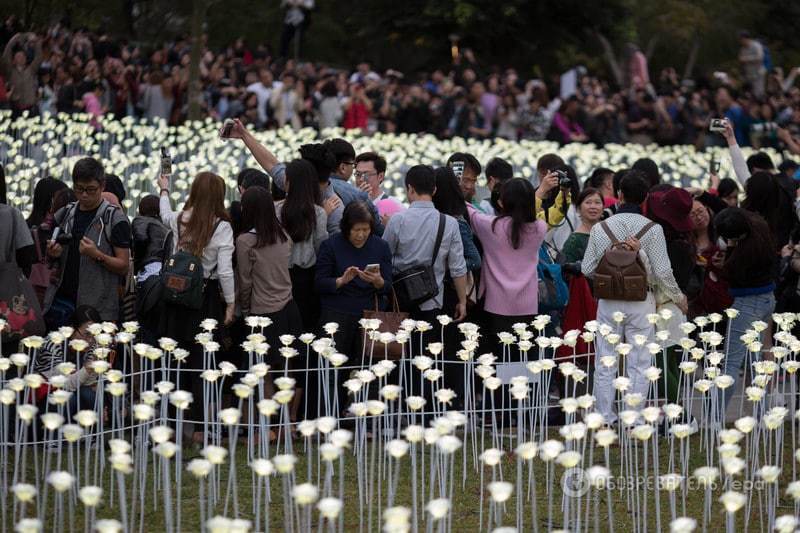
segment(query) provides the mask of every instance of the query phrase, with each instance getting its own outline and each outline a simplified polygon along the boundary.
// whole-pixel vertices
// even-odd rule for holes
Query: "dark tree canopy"
[[[795,30],[800,22],[800,2],[789,0],[750,0],[746,2],[729,2],[725,0],[606,0],[597,3],[578,0],[446,0],[426,1],[422,0],[319,0],[312,15],[301,58],[347,67],[366,59],[380,68],[397,68],[404,71],[428,70],[450,63],[450,35],[457,36],[460,47],[473,49],[480,65],[515,66],[522,75],[557,74],[579,63],[612,76],[598,35],[605,37],[618,57],[627,42],[635,43],[648,55],[653,69],[672,65],[681,73],[695,47],[695,73],[736,66],[737,31],[745,27],[769,47],[775,64],[787,67],[800,64],[800,34]],[[192,0],[0,0],[0,13],[17,15],[27,28],[40,28],[64,17],[74,27],[87,26],[146,46],[190,32]],[[207,0],[206,30],[211,47],[223,47],[241,35],[250,43],[265,43],[277,48],[283,16],[279,1],[227,0]]]

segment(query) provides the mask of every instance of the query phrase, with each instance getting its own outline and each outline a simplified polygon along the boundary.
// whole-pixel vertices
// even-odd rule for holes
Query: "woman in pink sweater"
[[[468,204],[469,218],[474,232],[483,246],[483,262],[478,296],[485,296],[485,310],[488,314],[491,339],[496,339],[496,332],[511,331],[511,326],[518,322],[530,322],[538,310],[538,279],[537,274],[538,254],[547,230],[546,223],[535,218],[535,198],[533,186],[526,179],[514,178],[503,184],[498,202],[501,209],[499,216],[490,216],[481,213]]]

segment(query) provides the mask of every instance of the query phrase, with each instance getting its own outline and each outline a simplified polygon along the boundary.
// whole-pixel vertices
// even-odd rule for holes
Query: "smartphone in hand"
[[[720,161],[717,161],[713,156],[709,164],[709,173],[711,174],[718,175],[720,168]]]
[[[172,176],[172,163],[171,158],[168,153],[165,147],[160,147],[161,159],[161,176]]]
[[[223,123],[223,125],[220,131],[220,138],[225,139],[229,139],[232,129],[234,125],[234,121],[231,119],[226,119]]]

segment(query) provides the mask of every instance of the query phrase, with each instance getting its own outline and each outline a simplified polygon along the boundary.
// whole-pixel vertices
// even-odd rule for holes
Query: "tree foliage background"
[[[409,72],[442,66],[449,62],[451,33],[459,36],[460,46],[473,48],[480,63],[516,67],[523,76],[558,73],[579,63],[593,71],[609,74],[599,36],[603,35],[618,56],[625,42],[635,42],[649,55],[652,73],[664,66],[674,66],[681,75],[690,55],[695,55],[693,75],[736,66],[737,32],[746,28],[768,45],[775,64],[788,67],[800,64],[800,0],[602,0],[317,0],[301,57],[347,67],[365,59],[382,68],[397,68]],[[189,34],[192,9],[199,4],[205,13],[205,28],[211,46],[220,47],[243,35],[249,43],[263,42],[276,49],[280,36],[283,14],[278,0],[0,0],[0,14],[16,14],[30,27],[40,27],[66,16],[73,27],[85,26],[150,47],[181,34]]]

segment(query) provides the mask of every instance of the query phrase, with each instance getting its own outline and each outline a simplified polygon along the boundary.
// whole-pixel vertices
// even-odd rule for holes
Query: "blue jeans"
[[[756,321],[763,321],[769,324],[775,308],[775,298],[772,292],[765,294],[739,297],[735,298],[732,307],[739,311],[739,315],[731,320],[728,341],[728,350],[725,360],[724,373],[734,378],[734,384],[724,390],[724,405],[726,409],[734,392],[734,390],[748,350],[740,338],[746,331],[752,327],[752,323]],[[751,362],[760,360],[761,353],[753,353]],[[768,335],[769,329],[765,330]]]
[[[78,390],[73,393],[69,400],[69,412],[73,417],[78,411],[78,394],[80,397],[80,410],[95,410],[96,389],[88,386],[80,386]]]

